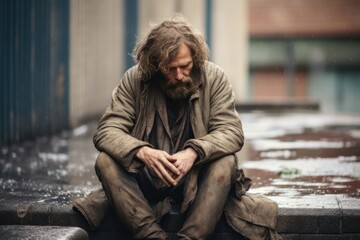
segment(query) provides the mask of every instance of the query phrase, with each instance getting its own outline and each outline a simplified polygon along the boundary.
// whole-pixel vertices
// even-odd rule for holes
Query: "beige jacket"
[[[197,175],[202,165],[207,162],[214,160],[226,155],[232,154],[240,150],[244,142],[244,137],[240,120],[238,114],[235,110],[234,99],[234,95],[230,84],[223,70],[208,61],[205,66],[205,74],[194,80],[198,87],[198,91],[190,97],[190,109],[191,123],[195,139],[190,140],[184,145],[194,147],[200,154],[200,158],[195,164],[187,179],[185,189],[187,189],[184,199],[183,208],[184,211],[195,196],[197,187]],[[94,142],[96,147],[99,151],[103,151],[118,161],[124,168],[130,172],[134,172],[143,164],[134,158],[135,151],[142,146],[149,145],[146,141],[154,124],[154,119],[155,111],[153,102],[154,100],[154,91],[149,91],[150,87],[150,81],[146,82],[142,81],[137,70],[137,65],[126,72],[119,85],[114,91],[112,95],[112,102],[101,119],[99,125],[98,130],[94,137]]]
[[[198,88],[197,92],[190,97],[190,108],[191,124],[195,138],[187,141],[185,147],[190,146],[197,150],[200,156],[189,173],[185,183],[184,200],[180,211],[184,212],[195,197],[197,190],[197,179],[201,167],[208,162],[230,154],[234,154],[241,149],[244,143],[244,136],[239,116],[235,110],[234,95],[231,85],[222,69],[210,62],[206,62],[203,74],[194,80]],[[147,140],[154,123],[154,91],[148,91],[151,87],[151,81],[141,81],[136,65],[125,73],[118,86],[113,92],[111,104],[106,111],[100,121],[98,129],[94,137],[94,142],[97,149],[105,152],[116,160],[129,172],[136,172],[139,167],[143,166],[143,163],[135,159],[134,155],[140,147],[150,145]],[[241,209],[246,201],[241,201],[246,191],[250,188],[251,180],[244,176],[242,170],[237,170],[238,179],[235,193],[228,197],[228,202],[224,210],[229,223],[235,230],[252,239],[266,239],[250,237],[253,231],[244,232],[241,228],[245,227],[238,222],[243,222],[252,225],[260,226],[262,234],[275,230],[277,215],[277,204],[263,197],[259,197],[246,194],[246,199],[252,199],[246,207],[250,214],[248,217]],[[81,199],[73,204],[84,214],[89,211],[85,202]],[[270,209],[265,216],[260,214],[265,209]],[[251,210],[259,216],[252,216]],[[260,235],[257,228],[254,234]],[[98,222],[98,219],[93,221]]]

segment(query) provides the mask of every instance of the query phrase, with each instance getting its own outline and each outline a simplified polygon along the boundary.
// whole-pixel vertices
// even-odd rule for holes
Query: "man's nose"
[[[184,76],[184,74],[183,74],[181,69],[180,68],[176,68],[175,73],[175,79],[178,80],[182,80]]]

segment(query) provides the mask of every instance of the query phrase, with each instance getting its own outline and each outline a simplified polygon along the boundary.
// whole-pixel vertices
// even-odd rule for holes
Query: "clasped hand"
[[[198,156],[196,151],[192,148],[187,148],[172,155],[171,155],[164,151],[156,149],[151,148],[146,146],[140,148],[138,152],[136,153],[136,157],[143,161],[150,171],[156,174],[161,181],[168,186],[176,186],[179,182],[183,176],[184,176],[189,172]]]

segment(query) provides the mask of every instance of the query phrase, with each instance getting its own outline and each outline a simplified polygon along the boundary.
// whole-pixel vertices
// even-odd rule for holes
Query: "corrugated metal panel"
[[[27,1],[15,0],[1,1],[1,50],[1,100],[0,111],[1,115],[0,130],[0,144],[8,144],[43,135],[52,134],[68,126],[68,50],[68,1],[58,0],[31,0]]]

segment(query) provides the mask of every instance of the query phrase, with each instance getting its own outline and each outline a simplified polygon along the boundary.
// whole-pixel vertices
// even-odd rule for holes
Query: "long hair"
[[[170,20],[166,20],[154,27],[143,41],[138,42],[133,51],[133,56],[138,65],[140,73],[143,79],[148,79],[160,70],[164,71],[168,70],[169,63],[175,58],[182,43],[186,44],[190,49],[192,54],[193,66],[194,71],[200,71],[203,69],[204,63],[208,58],[208,47],[202,35],[194,31],[190,24],[182,17],[178,17]]]

